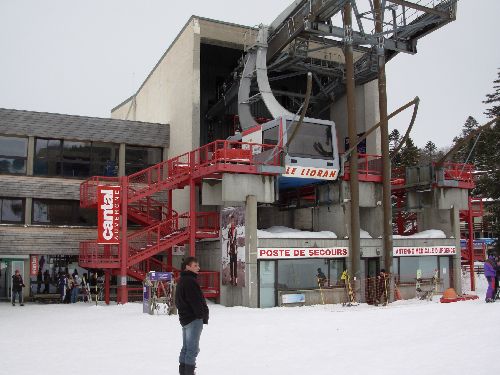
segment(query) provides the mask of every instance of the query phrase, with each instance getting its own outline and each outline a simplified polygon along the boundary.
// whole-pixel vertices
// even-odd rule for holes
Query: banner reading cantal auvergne
[[[222,271],[222,285],[231,285],[241,287],[245,286],[245,207],[226,207],[221,212],[221,229]]]

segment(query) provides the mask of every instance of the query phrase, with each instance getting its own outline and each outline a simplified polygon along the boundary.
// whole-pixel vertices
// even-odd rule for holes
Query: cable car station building
[[[228,306],[268,307],[291,304],[341,303],[346,301],[342,272],[347,269],[358,301],[375,302],[374,279],[382,268],[391,274],[390,297],[411,298],[415,297],[416,279],[432,280],[440,291],[453,286],[460,294],[460,213],[469,209],[468,191],[474,186],[470,167],[445,164],[424,166],[386,177],[384,126],[373,128],[380,121],[385,93],[379,86],[380,59],[390,60],[400,53],[416,53],[417,40],[455,19],[455,1],[441,1],[433,9],[407,2],[391,1],[379,14],[394,14],[394,22],[384,22],[384,28],[372,34],[365,30],[363,15],[377,18],[357,1],[355,29],[349,16],[351,0],[295,1],[270,25],[254,28],[192,16],[134,95],[111,110],[113,120],[169,125],[169,135],[156,135],[165,147],[162,161],[145,169],[112,175],[95,175],[80,184],[80,207],[98,211],[100,219],[94,239],[80,242],[79,266],[89,269],[102,269],[106,275],[106,298],[109,302],[111,277],[117,277],[117,302],[127,303],[132,280],[142,281],[149,270],[179,271],[181,260],[189,255],[198,257],[202,270],[198,279],[206,296]],[[334,16],[345,16],[339,27],[331,22]],[[318,283],[320,272],[326,280]],[[395,199],[391,213],[390,198]]]
[[[350,222],[350,161],[342,161],[342,154],[349,149],[347,100],[344,82],[344,53],[339,43],[304,30],[283,48],[275,48],[274,39],[280,37],[280,27],[293,17],[302,2],[295,2],[268,28],[252,28],[192,16],[135,94],[112,110],[112,118],[168,123],[172,138],[168,163],[128,178],[130,207],[149,194],[166,194],[165,221],[188,236],[171,241],[170,231],[157,224],[155,232],[128,239],[134,262],[120,264],[125,289],[125,276],[145,269],[142,263],[149,254],[165,254],[163,269],[177,269],[184,256],[197,255],[205,272],[200,277],[206,294],[229,306],[269,307],[294,302],[285,295],[304,294],[305,303],[339,303],[345,299],[341,273],[350,269],[359,300],[371,301],[369,280],[388,264],[402,298],[414,298],[417,269],[424,280],[437,276],[440,291],[452,286],[461,293],[459,213],[468,209],[468,191],[473,185],[471,175],[456,175],[457,166],[426,166],[393,177],[392,188],[397,196],[403,196],[405,209],[414,214],[413,236],[408,236],[407,224],[402,222],[401,236],[395,236],[392,249],[384,249],[383,234],[381,138],[378,128],[358,145],[359,211],[360,230],[359,251],[353,255]],[[360,137],[380,120],[377,76],[362,49],[354,52],[354,61],[363,73],[355,80],[356,132]],[[306,72],[313,72],[313,93],[303,122],[297,127],[306,93]],[[328,282],[319,290],[317,278],[318,268],[327,276]],[[449,22],[430,13],[439,25]],[[295,139],[286,144],[297,126]],[[425,29],[415,39],[433,30]],[[92,181],[96,186],[105,181]],[[312,28],[322,27],[320,22]]]

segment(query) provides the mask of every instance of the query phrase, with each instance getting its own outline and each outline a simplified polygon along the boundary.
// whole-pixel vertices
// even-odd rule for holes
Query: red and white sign
[[[426,247],[393,247],[393,256],[397,257],[404,256],[421,256],[444,255],[453,255],[457,254],[455,246],[430,246]]]
[[[98,244],[119,244],[120,214],[121,192],[120,186],[97,186],[97,193],[98,215]]]
[[[336,180],[338,176],[338,169],[316,168],[311,167],[289,166],[285,166],[286,170],[284,176],[290,177],[305,178],[310,178],[326,180]]]
[[[36,255],[31,255],[30,258],[30,276],[37,276],[38,272],[38,267],[39,265],[38,260],[38,256]]]
[[[349,254],[348,247],[333,247],[331,248],[258,248],[257,253],[257,258],[262,259],[282,259],[305,258],[340,258],[347,257]]]

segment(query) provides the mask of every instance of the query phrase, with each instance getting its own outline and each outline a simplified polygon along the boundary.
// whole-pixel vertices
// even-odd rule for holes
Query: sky
[[[204,17],[252,26],[262,23],[269,24],[293,0],[254,0],[250,1],[196,0],[177,2],[169,0],[0,0],[0,108],[9,108],[90,116],[110,117],[110,110],[135,92],[192,14]],[[457,20],[419,41],[417,55],[399,55],[387,64],[388,112],[392,111],[417,96],[422,100],[412,136],[417,145],[422,146],[430,139],[440,147],[450,144],[453,137],[458,134],[467,117],[472,114],[480,123],[486,122],[484,99],[486,94],[492,92],[500,62],[500,27],[496,26],[500,7],[499,0],[460,0]],[[404,132],[412,115],[408,112],[390,122],[390,127]]]

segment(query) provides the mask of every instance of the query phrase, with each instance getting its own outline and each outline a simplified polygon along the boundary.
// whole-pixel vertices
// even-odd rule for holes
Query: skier
[[[230,281],[231,285],[237,286],[237,229],[235,224],[235,220],[234,216],[230,216],[230,224],[228,234],[229,259],[230,267]]]
[[[209,314],[209,310],[202,292],[197,280],[197,275],[200,269],[197,259],[193,257],[187,257],[183,262],[181,267],[182,271],[177,287],[175,295],[175,303],[177,307],[180,323],[182,327],[183,346],[180,352],[179,361],[179,375],[195,375],[196,358],[199,352],[199,342],[204,324],[208,324]]]
[[[67,280],[65,274],[62,272],[60,272],[59,275],[58,284],[58,288],[61,298],[61,302],[64,303],[66,296],[66,292]]]
[[[19,270],[15,270],[15,275],[12,276],[12,306],[15,306],[15,303],[16,295],[18,295],[19,302],[21,306],[24,306],[22,292],[22,288],[25,287],[22,277]]]
[[[487,279],[488,283],[488,288],[486,294],[486,303],[494,302],[494,295],[496,279],[496,273],[497,263],[493,254],[490,254],[484,264],[484,274]]]

